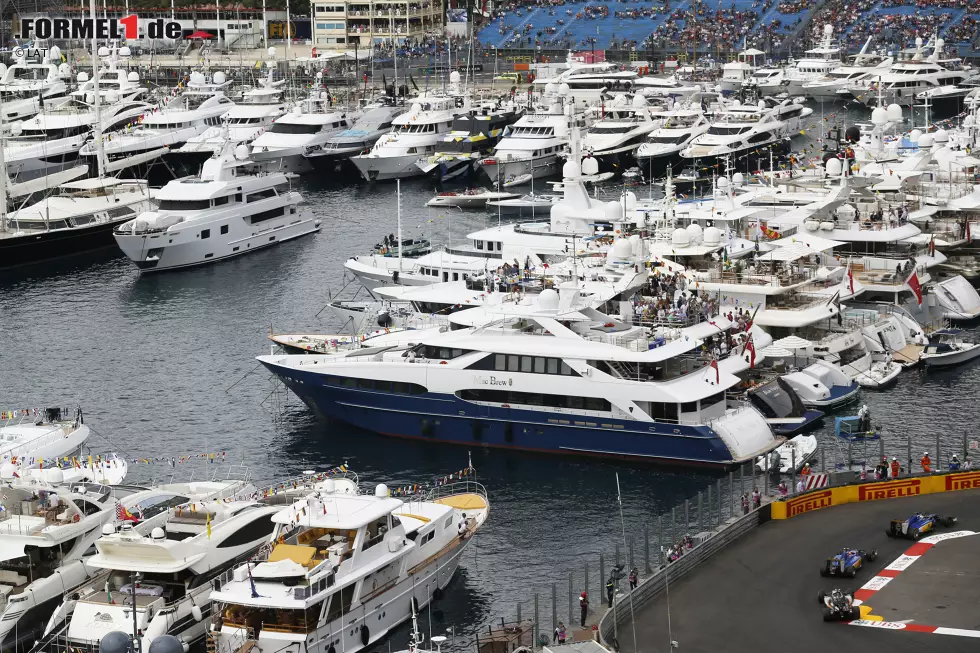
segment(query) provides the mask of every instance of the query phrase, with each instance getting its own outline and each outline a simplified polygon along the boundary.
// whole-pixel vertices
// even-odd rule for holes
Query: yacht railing
[[[423,500],[428,501],[435,501],[442,498],[464,494],[474,494],[488,501],[488,494],[485,487],[480,483],[474,480],[466,479],[436,486],[428,490],[424,495]]]

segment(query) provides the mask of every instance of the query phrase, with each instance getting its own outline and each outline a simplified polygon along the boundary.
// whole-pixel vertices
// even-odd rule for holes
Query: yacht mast
[[[396,181],[396,192],[397,214],[397,233],[398,255],[398,266],[399,274],[401,274],[402,268],[402,255],[403,249],[402,234],[402,230],[400,194],[400,177]]]
[[[97,40],[93,34],[92,45],[92,58],[94,93],[94,101],[93,110],[94,114],[93,131],[96,146],[98,179],[105,178],[105,157],[102,128],[101,124],[99,79],[98,72],[99,64]],[[95,0],[90,0],[90,8],[91,18],[94,25],[96,18],[96,4]]]
[[[7,232],[7,184],[8,180],[4,149],[5,145],[2,133],[0,133],[0,232]],[[2,99],[0,99],[0,113],[2,113]]]

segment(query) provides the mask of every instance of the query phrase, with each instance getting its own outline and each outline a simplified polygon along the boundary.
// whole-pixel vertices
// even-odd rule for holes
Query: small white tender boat
[[[471,188],[463,190],[442,192],[429,200],[425,205],[432,207],[484,208],[488,201],[497,201],[517,198],[521,195],[516,193],[497,191],[492,191],[486,188]]]
[[[864,388],[877,389],[883,389],[896,382],[904,366],[889,360],[883,360],[872,363],[870,368],[859,373],[854,377],[854,381]]]
[[[806,462],[814,456],[817,448],[817,438],[812,435],[798,435],[766,455],[757,458],[756,465],[763,472],[767,472],[771,469],[780,473],[789,473],[800,470]],[[795,471],[792,467],[795,459]]]
[[[509,188],[526,184],[531,182],[533,175],[529,173],[517,175],[508,178],[503,181],[502,186],[505,188]]]
[[[934,332],[930,341],[921,355],[920,359],[926,367],[943,367],[956,365],[970,361],[980,356],[980,344],[967,342],[962,339],[962,329],[944,329]]]

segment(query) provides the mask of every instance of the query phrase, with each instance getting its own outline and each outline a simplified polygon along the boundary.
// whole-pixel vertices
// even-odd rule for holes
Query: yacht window
[[[117,207],[115,208],[111,208],[106,211],[106,214],[111,218],[117,218],[133,214],[135,212],[129,207]]]
[[[451,516],[449,517],[448,517],[444,523],[444,529],[447,529],[452,527],[453,517]]]
[[[726,396],[724,391],[716,394],[709,397],[703,398],[700,402],[702,409],[719,403],[726,402]]]
[[[532,372],[533,366],[533,357],[527,356],[522,356],[520,363],[520,371],[528,373]]]
[[[248,194],[247,199],[247,203],[258,201],[269,198],[276,197],[277,194],[274,188],[269,188],[263,190]]]
[[[78,509],[86,516],[96,514],[103,510],[98,505],[85,500],[76,498],[73,501]]]
[[[680,413],[692,413],[697,412],[698,408],[698,401],[693,401],[691,402],[685,402],[681,404],[680,409]]]
[[[223,197],[218,197],[214,199],[214,206],[219,206],[227,204],[230,200],[230,196],[221,196]]]
[[[220,231],[221,235],[225,235],[228,233],[229,229],[228,225],[222,225],[220,229]]]
[[[562,360],[560,370],[561,368],[561,375],[573,375],[574,373],[572,369]]]
[[[667,403],[651,402],[650,407],[650,415],[656,420],[660,421],[677,422],[678,416],[678,404],[674,403]]]
[[[547,374],[558,374],[559,364],[559,359],[549,358],[547,361]]]
[[[326,623],[332,622],[349,613],[354,592],[355,584],[351,584],[334,593],[330,599],[329,611],[326,619]]]
[[[534,357],[534,372],[541,374],[545,373],[545,358],[541,357]]]
[[[480,240],[476,240],[478,241],[475,241],[476,249],[479,250],[483,250],[484,248],[484,241]]]
[[[210,200],[161,200],[159,206],[159,210],[164,211],[170,210],[173,211],[181,211],[202,210],[210,208]]]
[[[320,130],[320,126],[315,124],[298,124],[276,121],[271,127],[269,131],[272,133],[287,134],[315,134]]]
[[[453,281],[458,281],[459,279],[459,274],[454,272],[453,275]]]
[[[260,212],[249,217],[249,223],[254,224],[279,217],[283,216],[285,213],[285,209],[281,207],[278,208]]]
[[[507,390],[467,389],[456,393],[462,400],[509,404],[514,404],[560,408],[567,408],[579,410],[610,411],[612,406],[608,400],[601,398],[583,397],[538,393],[531,393]]]
[[[367,525],[365,536],[365,541],[361,550],[366,550],[374,546],[382,541],[384,536],[388,529],[387,516]]]
[[[229,536],[216,546],[219,548],[228,548],[237,547],[253,543],[267,539],[274,529],[275,524],[270,517],[266,518],[257,519],[241,528]]]
[[[506,355],[500,354],[494,354],[494,369],[498,371],[506,371]]]
[[[201,231],[200,236],[201,240],[210,238],[210,229],[206,229]]]
[[[729,127],[718,125],[713,125],[709,128],[708,133],[714,135],[737,135],[749,131],[750,127]]]
[[[508,371],[516,372],[519,371],[519,356],[514,355],[510,355],[508,358]]]

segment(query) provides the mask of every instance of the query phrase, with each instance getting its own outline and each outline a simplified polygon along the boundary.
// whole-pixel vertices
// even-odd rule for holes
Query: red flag
[[[751,336],[746,343],[746,348],[750,353],[750,369],[754,367],[756,360],[756,350],[753,342]]]
[[[930,257],[935,255],[935,250],[934,235],[932,235],[929,245],[929,253]]]
[[[966,221],[966,227],[965,231],[966,239],[967,243],[971,242],[972,239],[971,234],[971,230],[970,221],[968,218]]]
[[[720,383],[720,373],[717,361],[717,360],[713,359],[709,366],[715,369],[716,375],[716,385]]]
[[[912,274],[909,278],[906,283],[915,295],[917,299],[918,305],[922,305],[922,297],[921,287],[918,280],[917,275],[914,270]]]
[[[850,292],[853,296],[854,290],[854,283],[853,274],[850,266],[850,262],[849,262],[847,270],[849,285]]]

